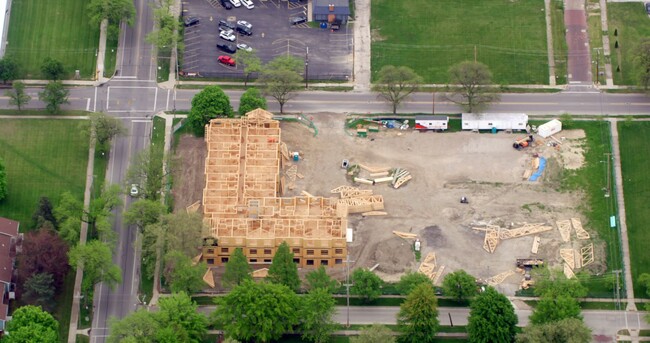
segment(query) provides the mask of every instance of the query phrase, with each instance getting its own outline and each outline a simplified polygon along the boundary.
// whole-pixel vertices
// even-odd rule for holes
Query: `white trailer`
[[[538,127],[537,132],[541,137],[546,138],[561,131],[562,129],[562,124],[559,120],[555,119],[543,124]]]
[[[462,129],[465,130],[526,130],[528,122],[528,118],[527,114],[519,113],[462,113]]]
[[[415,120],[415,129],[420,130],[447,130],[448,126],[448,122],[449,120],[447,116],[439,115],[416,115]]]

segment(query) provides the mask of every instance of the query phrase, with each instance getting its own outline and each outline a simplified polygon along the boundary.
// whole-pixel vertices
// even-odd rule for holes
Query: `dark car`
[[[189,27],[195,25],[199,23],[199,19],[195,17],[191,16],[187,16],[184,21],[184,25],[185,27]]]
[[[218,57],[218,62],[222,63],[223,64],[231,66],[235,66],[236,64],[235,60],[232,57],[223,55]]]
[[[233,44],[220,43],[216,45],[217,48],[225,52],[230,53],[235,53],[237,50],[236,46],[232,45]]]
[[[291,25],[296,25],[307,22],[307,18],[303,16],[298,16],[300,17],[294,17],[290,18],[290,21]]]
[[[236,29],[237,31],[238,32],[245,35],[251,36],[252,34],[252,29],[245,26],[239,25],[238,24]]]
[[[233,8],[232,4],[228,1],[230,0],[221,0],[220,2],[223,7],[227,10],[229,10]]]
[[[645,4],[645,8],[648,15],[650,15],[650,2],[646,3]]]
[[[219,23],[219,29],[222,30],[235,30],[235,25],[229,22],[224,20],[220,20]]]

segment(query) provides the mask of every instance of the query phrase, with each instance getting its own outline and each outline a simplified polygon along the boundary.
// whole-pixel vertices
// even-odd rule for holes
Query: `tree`
[[[26,105],[31,101],[31,96],[25,93],[25,85],[22,81],[17,81],[12,84],[12,90],[6,91],[5,94],[9,99],[9,104],[17,107],[19,111]]]
[[[417,286],[407,297],[400,307],[400,310],[397,317],[397,323],[401,334],[399,338],[399,342],[422,343],[427,343],[434,342],[436,333],[439,327],[437,304],[437,300],[432,285],[422,283]]]
[[[128,209],[124,214],[124,221],[128,224],[135,225],[139,228],[142,229],[148,225],[151,225],[159,222],[161,217],[166,211],[165,205],[160,202],[161,201],[144,199],[139,199],[131,204]]]
[[[189,123],[193,129],[195,135],[200,136],[204,134],[205,125],[212,119],[220,117],[233,117],[233,111],[228,97],[219,86],[214,85],[206,87],[192,98],[190,112],[188,116]]]
[[[443,289],[445,295],[455,298],[456,301],[462,301],[474,297],[478,293],[478,289],[475,278],[463,270],[460,269],[445,276],[443,280]]]
[[[453,86],[451,90],[451,94],[447,96],[448,100],[460,105],[470,113],[484,108],[491,102],[498,100],[498,96],[489,92],[488,86],[491,82],[492,75],[487,66],[479,62],[474,62],[464,61],[449,68],[450,82]]]
[[[46,343],[55,343],[59,341],[59,337],[58,333],[59,327],[59,323],[48,313],[42,310],[40,307],[28,305],[20,307],[13,312],[12,319],[7,323],[4,331],[9,333],[2,336],[2,342],[15,343],[29,343],[33,342]]]
[[[7,81],[14,80],[18,78],[19,72],[19,66],[17,62],[13,58],[9,57],[5,57],[0,60],[0,77],[5,85]]]
[[[284,105],[295,96],[295,91],[299,88],[302,78],[300,74],[303,64],[302,60],[292,56],[280,56],[271,61],[263,68],[260,81],[264,86],[264,93],[276,99],[280,106],[280,112],[283,113]]]
[[[183,37],[179,33],[179,20],[170,12],[171,0],[157,0],[155,3],[153,13],[155,25],[155,29],[149,33],[145,38],[146,41],[154,45],[164,54],[168,54],[171,50],[174,44],[179,44]]]
[[[168,285],[173,293],[184,292],[191,294],[200,291],[204,286],[203,276],[207,267],[207,265],[203,262],[193,265],[191,258],[186,256],[181,252],[177,251],[171,251],[165,255],[165,268],[164,275]]]
[[[87,123],[83,123],[83,130],[89,134],[93,134],[93,138],[96,143],[96,150],[100,152],[105,152],[109,150],[110,146],[110,141],[117,136],[126,134],[127,130],[121,120],[107,115],[101,112],[90,114],[90,121]]]
[[[45,222],[49,222],[53,228],[57,228],[57,222],[56,218],[54,214],[54,209],[52,204],[48,197],[43,196],[39,198],[38,206],[32,216],[33,228],[40,228],[47,224]]]
[[[45,87],[43,91],[39,93],[39,99],[46,103],[46,108],[49,113],[55,114],[59,112],[61,105],[65,104],[69,104],[68,97],[69,91],[65,89],[60,81],[50,81]]]
[[[397,284],[396,287],[400,294],[404,295],[408,295],[412,290],[418,286],[423,283],[433,286],[432,280],[427,276],[421,273],[416,273],[409,270],[407,273],[401,276],[400,280]]]
[[[285,285],[270,283],[256,283],[247,279],[241,285],[234,288],[231,292],[217,300],[219,305],[217,309],[212,315],[216,324],[224,329],[226,336],[242,341],[268,342],[279,338],[285,333],[289,333],[298,322],[298,313],[297,309],[300,301],[297,295]]]
[[[307,288],[310,290],[314,290],[320,288],[324,289],[331,294],[338,288],[338,281],[331,278],[327,273],[325,267],[321,265],[318,269],[310,271],[306,275]]]
[[[567,343],[587,343],[592,342],[591,329],[586,326],[581,320],[573,318],[567,318],[556,322],[539,325],[530,325],[524,328],[523,332],[517,335],[516,339],[517,343],[546,343],[550,342]]]
[[[302,298],[302,302],[300,310],[300,323],[302,334],[302,338],[310,342],[320,343],[329,341],[330,337],[336,326],[332,319],[335,312],[335,300],[325,288],[317,288],[312,290]]]
[[[188,339],[178,340],[174,340],[178,342],[201,343],[207,332],[207,320],[206,316],[198,311],[198,306],[187,293],[181,292],[168,297],[161,298],[159,301],[159,312],[156,316],[162,327],[170,328],[176,337],[185,337]]]
[[[640,275],[639,276],[637,281],[639,285],[640,285],[645,289],[646,295],[650,295],[650,274],[648,273],[643,273]]]
[[[357,268],[353,273],[351,278],[353,284],[351,288],[352,293],[361,296],[363,303],[370,303],[381,295],[381,290],[382,280],[377,275],[365,268]]]
[[[56,81],[61,80],[66,72],[65,68],[63,63],[50,57],[46,57],[43,62],[41,66],[41,71],[46,80]]]
[[[254,88],[249,88],[241,95],[238,111],[239,115],[244,115],[249,112],[258,108],[267,109],[267,104],[266,100],[262,95],[258,89]]]
[[[54,282],[52,274],[46,273],[39,273],[32,276],[26,280],[23,286],[24,290],[23,300],[27,303],[41,306],[45,308],[51,305],[53,301],[55,293]]]
[[[164,157],[164,153],[163,149],[144,149],[136,154],[127,172],[126,178],[130,184],[137,184],[143,197],[149,200],[158,200],[163,190],[165,177],[171,173],[173,168],[170,164],[164,171],[163,169]]]
[[[8,195],[7,184],[7,179],[6,170],[5,166],[4,161],[1,157],[0,160],[0,201],[4,200],[7,196]]]
[[[552,323],[564,319],[571,318],[582,319],[580,306],[577,300],[568,295],[559,295],[555,297],[543,296],[538,303],[530,317],[531,323],[536,324]]]
[[[85,293],[89,293],[97,283],[104,282],[112,288],[121,282],[121,272],[119,267],[112,263],[112,256],[110,247],[106,243],[96,240],[92,240],[83,245],[78,245],[72,248],[69,253],[69,264],[74,268],[82,265],[84,269],[84,275],[82,283],[82,289]]]
[[[634,51],[633,59],[636,66],[638,70],[638,81],[641,86],[647,91],[650,85],[650,38],[643,38],[639,43],[639,44]]]
[[[149,312],[145,309],[140,309],[119,320],[112,318],[109,320],[110,334],[107,339],[107,343],[135,342],[144,343],[157,343],[156,336],[157,332],[161,329],[160,324],[152,312]]]
[[[53,231],[46,229],[26,233],[22,245],[22,249],[17,256],[17,262],[18,268],[16,269],[17,285],[17,292],[19,297],[27,291],[26,285],[27,281],[35,275],[42,274],[49,274],[52,278],[52,286],[55,293],[59,293],[61,291],[65,277],[69,269],[67,256],[68,248],[65,242]]]
[[[268,277],[271,282],[284,285],[296,292],[300,287],[300,279],[298,275],[296,263],[293,262],[294,255],[290,250],[289,246],[286,242],[282,242],[276,251],[268,271]]]
[[[56,219],[59,224],[58,230],[60,237],[72,246],[78,243],[81,223],[85,216],[85,211],[83,207],[83,203],[69,192],[64,192],[60,198],[59,205],[54,210],[54,214]]]
[[[221,280],[223,286],[229,288],[240,285],[246,280],[253,280],[251,275],[252,269],[247,260],[241,248],[236,248],[226,264],[224,273]]]
[[[468,320],[467,330],[470,342],[513,342],[517,331],[517,327],[518,319],[510,302],[504,295],[498,292],[493,287],[488,287],[485,291],[479,294],[472,302],[470,306],[470,314]]]
[[[561,269],[535,268],[533,272],[536,281],[534,289],[536,295],[540,297],[556,297],[562,295],[566,295],[575,298],[582,298],[586,296],[588,292],[588,290],[577,278],[567,279]]]
[[[133,25],[135,16],[135,8],[132,0],[91,0],[87,7],[89,17],[92,25],[97,26],[104,20],[108,20],[109,24],[118,24],[122,21],[126,22],[129,25]]]
[[[392,330],[383,325],[379,324],[374,324],[371,326],[366,326],[361,329],[359,335],[355,337],[354,336],[350,337],[350,343],[395,343],[396,341],[395,337]]]
[[[404,66],[398,66],[386,65],[379,70],[377,83],[373,88],[374,91],[379,93],[379,97],[390,103],[392,107],[393,114],[396,114],[397,108],[400,104],[408,98],[412,93],[416,91],[420,84],[422,84],[422,78],[414,72],[411,68]]]
[[[253,73],[258,73],[262,71],[262,64],[261,60],[255,51],[239,50],[237,53],[237,60],[238,64],[244,66],[243,70],[245,74],[245,87],[247,87],[247,83],[250,77]],[[243,114],[241,111],[238,113]]]

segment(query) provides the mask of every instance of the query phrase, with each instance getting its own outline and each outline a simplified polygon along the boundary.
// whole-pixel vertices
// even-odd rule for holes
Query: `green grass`
[[[76,338],[76,342],[79,343],[86,343],[90,342],[90,338],[88,336],[82,335],[77,335]]]
[[[76,273],[76,269],[71,268],[65,277],[62,292],[56,296],[56,309],[53,314],[59,323],[59,342],[64,343],[68,341],[68,333],[69,329],[73,295],[75,277]]]
[[[566,42],[564,19],[564,15],[563,0],[553,0],[551,3],[551,16],[552,30],[554,54],[556,81],[557,84],[567,84],[567,58],[568,50]]]
[[[650,239],[650,230],[646,227],[650,217],[650,213],[647,209],[647,200],[650,195],[650,175],[648,171],[650,167],[650,161],[649,157],[650,149],[645,143],[650,131],[650,122],[633,122],[631,123],[618,123],[619,131],[621,162],[626,212],[631,265],[635,293],[635,297],[648,297],[646,290],[636,281],[641,273],[650,273],[650,256],[647,252],[647,243]]]
[[[108,78],[112,77],[114,73],[116,68],[117,50],[119,38],[119,34],[117,35],[112,35],[108,34],[106,46],[105,58],[104,63],[104,76]],[[114,30],[118,30],[117,26]],[[109,27],[109,33],[111,30]]]
[[[79,133],[79,127],[80,121],[73,120],[0,119],[0,156],[4,159],[7,170],[7,177],[9,193],[6,199],[0,203],[0,216],[20,221],[23,232],[32,226],[31,216],[41,196],[47,196],[56,207],[62,192],[69,191],[80,200],[83,198],[88,155],[88,139]]]
[[[645,11],[643,3],[628,3],[607,3],[610,44],[612,59],[612,66],[615,84],[622,85],[633,85],[637,84],[637,78],[636,76],[640,74],[633,61],[634,57],[633,52],[642,38],[650,36],[650,20]],[[615,49],[616,40],[619,42],[619,49]],[[618,30],[618,36],[614,36],[614,30]],[[620,66],[620,71],[617,73],[617,66]]]
[[[26,78],[41,78],[40,67],[45,57],[51,57],[62,62],[67,67],[68,77],[73,77],[75,69],[80,70],[81,76],[87,79],[94,76],[96,59],[95,55],[99,40],[99,26],[95,27],[90,25],[86,9],[87,0],[59,0],[55,1],[43,0],[22,0],[12,2],[11,16],[9,27],[7,47],[7,55],[13,56],[21,65],[21,69]]]
[[[0,116],[6,115],[9,116],[17,115],[24,116],[39,116],[52,115],[52,114],[43,109],[26,109],[19,111],[15,109],[0,109]],[[66,111],[62,111],[58,114],[56,114],[57,117],[64,116],[87,116],[88,112],[81,110],[68,110]]]
[[[377,73],[383,65],[406,65],[419,73],[427,83],[448,83],[448,67],[463,61],[474,60],[476,50],[476,60],[489,66],[493,74],[493,81],[498,84],[548,84],[548,66],[544,9],[544,0],[513,1],[509,0],[475,1],[429,0],[396,1],[392,0],[376,0],[372,2],[371,15],[372,44],[371,61],[374,81]]]

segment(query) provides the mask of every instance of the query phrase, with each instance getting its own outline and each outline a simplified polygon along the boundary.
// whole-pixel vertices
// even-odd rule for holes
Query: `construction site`
[[[548,139],[537,138],[526,149],[513,149],[513,143],[522,140],[517,133],[482,134],[471,132],[435,133],[383,128],[362,138],[347,129],[344,116],[324,113],[310,116],[317,131],[300,122],[281,122],[273,120],[268,112],[258,111],[242,119],[213,120],[207,128],[205,139],[185,136],[177,143],[176,155],[183,167],[174,174],[175,211],[191,209],[202,211],[210,229],[203,251],[203,260],[218,270],[236,247],[243,247],[248,260],[258,268],[268,266],[278,245],[285,240],[294,252],[295,261],[303,270],[325,264],[336,278],[343,279],[347,254],[352,268],[370,268],[385,281],[397,281],[406,271],[420,271],[439,283],[446,273],[461,269],[509,294],[528,286],[527,269],[541,263],[564,270],[569,277],[582,270],[598,273],[605,270],[605,250],[580,213],[582,194],[558,189],[561,170],[581,168],[584,133],[578,130],[563,131]],[[416,261],[415,245],[420,248],[421,261]],[[542,175],[534,181],[528,179],[535,172]],[[544,161],[543,173],[538,171],[541,157]]]

